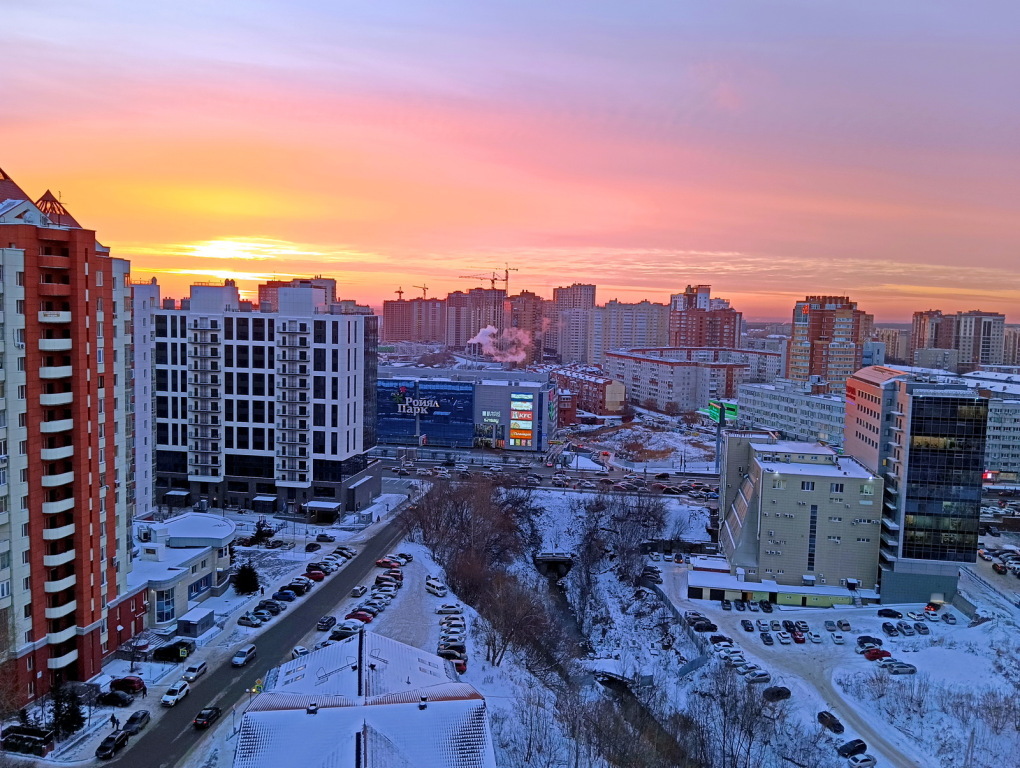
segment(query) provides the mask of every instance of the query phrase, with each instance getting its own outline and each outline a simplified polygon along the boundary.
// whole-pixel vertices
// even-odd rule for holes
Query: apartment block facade
[[[7,659],[0,673],[14,682],[19,705],[43,695],[60,681],[88,679],[100,671],[101,660],[143,627],[126,585],[130,562],[130,523],[135,503],[132,322],[127,261],[112,259],[93,231],[84,229],[50,192],[34,202],[0,170],[0,261],[2,265],[2,365],[0,369],[0,653]]]
[[[740,427],[775,431],[784,439],[797,441],[820,442],[837,447],[842,446],[845,414],[845,401],[842,396],[827,394],[825,385],[790,381],[780,379],[770,383],[744,383],[739,386],[737,397]]]
[[[795,304],[792,320],[792,331],[786,378],[796,381],[806,382],[817,376],[824,380],[834,394],[842,394],[846,379],[861,366],[864,342],[871,336],[871,317],[857,307],[856,303],[844,296],[809,296]]]
[[[805,442],[784,441],[761,433],[734,432],[726,435],[721,485],[723,489],[719,540],[733,574],[753,583],[768,580],[784,585],[873,589],[877,580],[883,481],[854,459],[838,455],[831,447]]]
[[[621,382],[602,374],[599,369],[581,366],[555,369],[549,375],[561,390],[568,390],[574,394],[574,407],[592,414],[601,415],[617,415],[622,414],[626,400],[626,386]]]
[[[353,305],[329,302],[322,286],[276,286],[277,305],[266,313],[241,301],[235,284],[228,280],[222,285],[193,285],[188,300],[164,299],[154,306],[158,285],[137,286],[135,305],[138,315],[146,314],[151,330],[154,409],[155,499],[158,504],[178,507],[196,503],[271,511],[289,508],[324,510],[330,517],[359,509],[378,493],[380,482],[367,453],[375,443],[375,410],[377,317],[346,313]]]

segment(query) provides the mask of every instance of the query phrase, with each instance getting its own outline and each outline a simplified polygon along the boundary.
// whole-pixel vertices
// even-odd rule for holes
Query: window
[[[174,588],[166,590],[156,590],[156,619],[157,623],[162,623],[175,619],[174,592]]]
[[[777,490],[785,490],[786,486],[786,481],[782,479],[777,478],[773,478],[772,483],[772,489]]]
[[[844,493],[844,483],[830,483],[830,493],[835,494],[840,494]]]
[[[813,491],[815,488],[815,483],[812,481],[801,481],[801,491]]]
[[[862,484],[860,487],[860,494],[863,496],[869,496],[874,495],[874,486],[870,484]]]

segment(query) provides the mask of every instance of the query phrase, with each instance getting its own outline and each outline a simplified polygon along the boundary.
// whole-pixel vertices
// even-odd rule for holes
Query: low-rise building
[[[845,415],[845,398],[839,395],[825,394],[827,388],[821,383],[801,382],[779,379],[772,383],[745,383],[740,386],[737,397],[740,427],[763,429],[777,432],[785,439],[803,441],[818,441],[837,446],[842,445]]]
[[[486,700],[473,686],[459,681],[447,660],[372,632],[364,632],[269,670],[262,690],[250,704],[241,719],[232,768],[277,768],[281,766],[330,766],[334,768],[385,768],[421,766],[432,768],[496,768]]]
[[[748,582],[773,581],[778,584],[832,586],[870,590],[878,583],[883,481],[853,458],[840,456],[830,447],[816,443],[779,440],[769,433],[733,432],[726,434],[722,471],[719,542],[734,575]]]
[[[576,408],[597,415],[620,415],[623,411],[626,398],[626,387],[622,382],[606,376],[597,368],[581,366],[556,369],[549,374],[560,388],[569,390],[576,395]]]

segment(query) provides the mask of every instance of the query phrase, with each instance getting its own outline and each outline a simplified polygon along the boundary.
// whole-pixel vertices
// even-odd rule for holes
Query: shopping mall
[[[383,445],[437,446],[464,449],[474,447],[539,452],[547,450],[557,424],[557,402],[554,385],[547,375],[498,370],[422,369],[412,367],[380,366],[377,387],[377,443]]]

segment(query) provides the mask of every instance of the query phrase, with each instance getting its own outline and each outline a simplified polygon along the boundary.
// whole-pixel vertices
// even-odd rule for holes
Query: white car
[[[727,665],[736,668],[738,668],[748,663],[743,655],[733,655],[725,657],[725,661]]]
[[[907,612],[907,617],[913,621],[924,621],[924,617],[922,614],[915,612]]]
[[[161,705],[169,707],[174,706],[186,697],[190,691],[190,687],[189,683],[183,680],[179,680],[170,687],[161,699]]]
[[[848,758],[847,765],[851,768],[874,768],[877,764],[876,758],[869,754],[865,753],[866,754],[855,755]]]
[[[296,646],[292,651],[292,659],[296,659],[302,656],[308,655],[310,652],[306,647],[302,646]]]
[[[769,673],[763,670],[758,670],[746,676],[745,678],[748,683],[767,683],[771,681],[771,677]]]
[[[830,636],[834,644],[844,644],[845,640],[844,635],[838,633],[834,633]]]
[[[822,637],[818,633],[812,632],[808,632],[807,635],[808,640],[813,643],[822,643]]]
[[[406,558],[399,555],[393,554],[388,554],[384,556],[384,559],[388,559],[398,563],[402,566],[406,565],[410,561]]]
[[[458,603],[451,603],[449,604],[441,604],[436,610],[436,614],[463,614],[463,606]]]
[[[746,675],[752,673],[761,669],[759,665],[751,663],[745,663],[745,664],[738,666],[735,671],[741,675]]]
[[[792,640],[790,636],[787,632],[777,632],[776,637],[779,643],[784,645],[791,644]]]
[[[335,641],[326,639],[328,640],[323,640],[317,643],[313,646],[312,651],[316,651],[329,646],[335,644]]]

